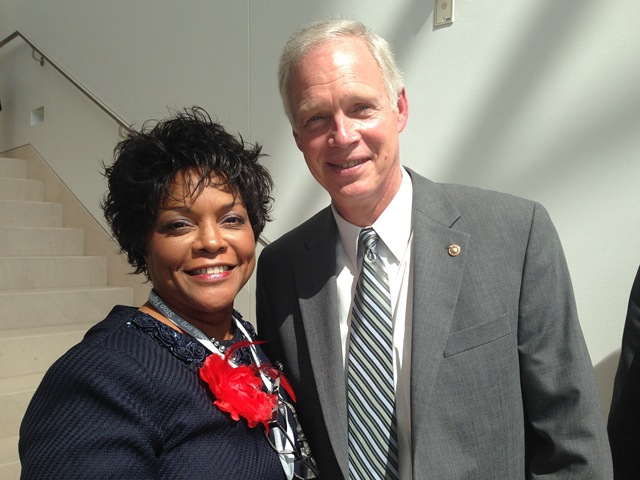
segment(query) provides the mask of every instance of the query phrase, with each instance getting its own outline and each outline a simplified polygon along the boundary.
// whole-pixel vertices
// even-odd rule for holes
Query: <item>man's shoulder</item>
[[[535,201],[509,193],[472,186],[460,184],[442,183],[438,183],[437,186],[450,198],[454,201],[480,207],[488,203],[497,205],[520,206],[529,208],[536,203]]]
[[[272,242],[264,249],[263,254],[271,251],[285,249],[289,251],[296,248],[306,242],[325,241],[332,230],[335,230],[335,220],[330,207],[328,206],[317,213],[299,225]],[[319,237],[319,232],[322,232],[321,239]]]
[[[479,202],[483,204],[487,202],[494,203],[526,205],[530,206],[536,202],[513,194],[469,185],[451,183],[435,182],[425,177],[410,169],[407,169],[411,176],[415,196],[419,197],[439,195],[455,203],[468,203],[473,206]]]
[[[479,229],[486,232],[488,225],[500,231],[506,228],[513,233],[513,231],[528,232],[533,221],[541,225],[553,225],[547,209],[538,202],[522,197],[513,194],[464,185],[452,184],[439,184],[442,189],[459,211],[460,217],[457,223],[458,227],[465,225],[475,230]]]
[[[427,217],[448,225],[455,223],[459,228],[463,225],[506,225],[519,226],[524,229],[528,228],[534,217],[539,221],[550,223],[548,211],[536,201],[512,194],[473,186],[449,183],[439,183],[433,182],[412,172],[412,177],[414,193],[414,210],[422,213]]]

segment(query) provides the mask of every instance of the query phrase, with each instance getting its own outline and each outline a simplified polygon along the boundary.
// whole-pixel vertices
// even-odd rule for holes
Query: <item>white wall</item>
[[[640,261],[640,78],[640,3],[629,0],[606,2],[591,0],[456,0],[453,26],[433,29],[434,0],[361,0],[320,2],[307,0],[188,1],[130,0],[0,0],[0,39],[18,28],[128,122],[138,124],[146,119],[164,116],[167,108],[200,104],[214,114],[231,130],[264,144],[268,166],[276,179],[276,219],[264,233],[272,240],[328,203],[327,197],[311,178],[293,142],[278,97],[275,74],[280,48],[290,33],[300,25],[319,18],[340,15],[358,18],[376,29],[391,41],[405,74],[410,107],[409,125],[402,135],[402,162],[436,181],[465,183],[512,193],[539,201],[549,209],[563,241],[574,283],[582,325],[599,380],[604,404],[608,406],[630,286]],[[96,217],[101,217],[97,203],[104,186],[97,173],[97,159],[109,157],[113,130],[89,104],[71,108],[73,93],[53,79],[53,72],[31,60],[28,47],[6,46],[0,52],[0,97],[5,111],[0,112],[0,151],[31,141]],[[43,105],[53,120],[82,125],[82,136],[71,132],[63,137],[47,118],[37,131],[23,121],[30,110]],[[253,306],[250,292],[240,308],[248,315]],[[109,140],[95,140],[109,131]]]

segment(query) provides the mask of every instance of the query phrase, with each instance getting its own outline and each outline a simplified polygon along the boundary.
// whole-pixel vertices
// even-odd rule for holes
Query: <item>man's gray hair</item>
[[[279,88],[285,112],[293,128],[297,130],[292,101],[290,79],[292,72],[311,49],[324,42],[340,38],[351,37],[362,40],[371,52],[378,65],[384,81],[386,93],[392,105],[396,108],[399,96],[404,86],[402,75],[396,63],[391,47],[385,39],[369,30],[365,25],[357,21],[345,19],[331,19],[310,24],[291,35],[284,47],[280,58],[278,74]]]

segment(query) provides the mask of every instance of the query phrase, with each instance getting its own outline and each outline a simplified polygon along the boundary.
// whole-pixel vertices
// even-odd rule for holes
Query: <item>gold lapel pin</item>
[[[461,249],[459,245],[455,244],[452,244],[447,247],[448,254],[452,257],[456,257],[457,256],[461,253]]]

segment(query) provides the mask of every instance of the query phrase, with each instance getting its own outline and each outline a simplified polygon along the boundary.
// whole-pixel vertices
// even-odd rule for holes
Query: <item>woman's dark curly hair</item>
[[[169,197],[172,183],[178,173],[187,173],[195,183],[193,193],[207,186],[223,187],[239,197],[247,211],[256,241],[268,220],[272,205],[271,191],[273,184],[270,174],[257,160],[262,157],[260,144],[246,145],[241,136],[237,138],[230,134],[219,124],[213,121],[206,111],[197,106],[174,113],[170,118],[151,124],[147,121],[140,131],[129,130],[114,151],[114,163],[108,167],[104,166],[104,175],[108,182],[108,190],[101,204],[105,217],[122,252],[126,253],[130,264],[135,268],[134,273],[143,273],[148,277],[147,265],[144,259],[146,242],[157,217],[158,211]]]

